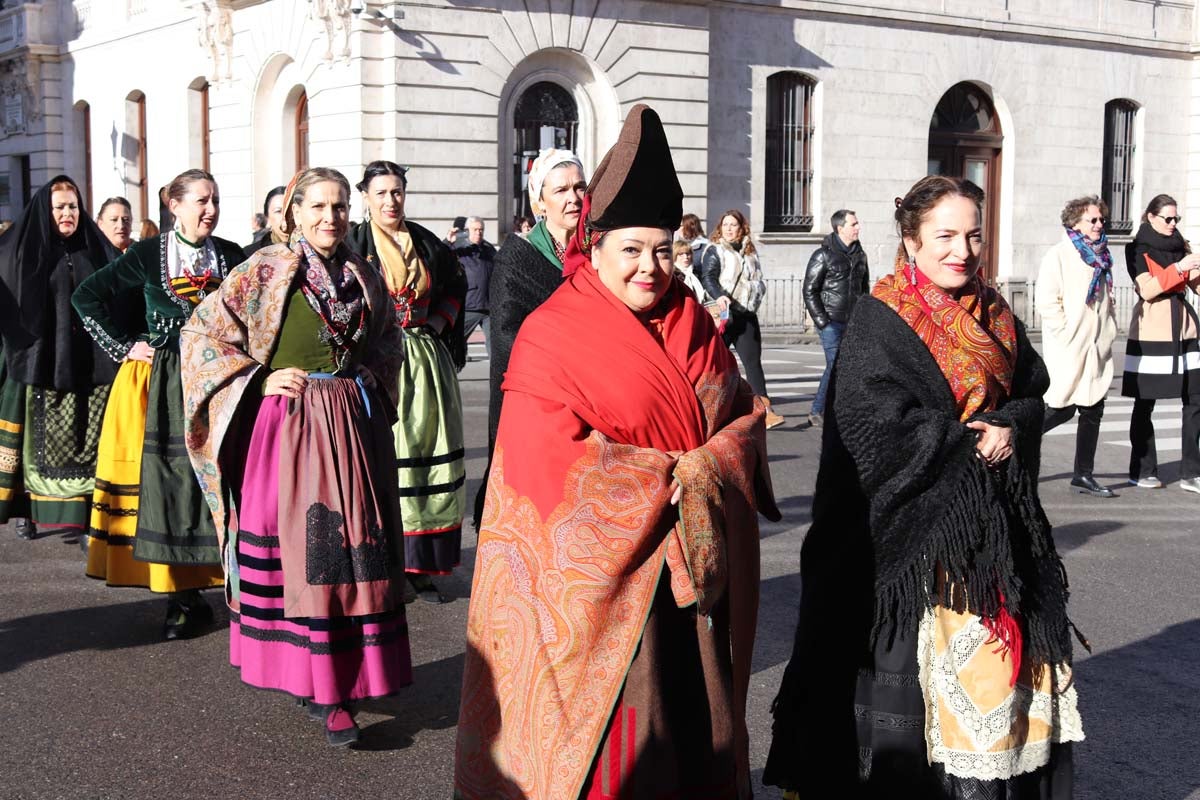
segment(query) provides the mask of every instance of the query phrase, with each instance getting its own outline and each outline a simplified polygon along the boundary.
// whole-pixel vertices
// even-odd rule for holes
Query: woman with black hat
[[[346,244],[384,274],[400,325],[404,328],[406,357],[398,375],[400,416],[394,427],[394,433],[405,538],[405,565],[409,581],[425,601],[445,602],[432,577],[448,575],[459,565],[461,554],[461,528],[465,510],[465,461],[462,402],[457,376],[466,359],[463,316],[467,285],[464,271],[447,245],[429,230],[406,219],[407,170],[388,160],[369,163],[358,185],[369,217],[351,229]]]
[[[36,525],[85,529],[92,494],[101,417],[116,367],[92,342],[69,304],[74,287],[115,255],[111,245],[83,208],[79,189],[69,177],[60,174],[37,191],[0,242],[0,326],[4,341],[4,363],[0,368],[0,520],[19,515],[16,526],[20,538],[33,538]]]
[[[87,574],[115,587],[143,587],[168,596],[163,635],[169,640],[191,636],[214,617],[198,590],[223,583],[215,528],[183,444],[183,400],[180,371],[179,332],[196,307],[243,258],[240,246],[212,235],[219,220],[219,190],[212,175],[202,170],[187,170],[164,188],[175,227],[157,237],[137,242],[120,257],[81,283],[72,300],[85,326],[110,361],[121,364],[104,417],[90,525]],[[111,304],[135,291],[145,299],[140,320],[110,312]]]
[[[750,797],[745,706],[758,600],[758,509],[778,519],[769,485],[762,404],[756,402],[707,312],[672,274],[672,234],[680,223],[682,194],[662,125],[654,111],[641,104],[631,109],[620,138],[597,170],[564,259],[564,284],[525,320],[513,349],[477,551],[456,759],[455,795],[466,798]]]

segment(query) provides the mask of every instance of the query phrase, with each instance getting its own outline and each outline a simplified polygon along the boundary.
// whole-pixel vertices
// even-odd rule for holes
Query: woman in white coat
[[[1104,230],[1108,209],[1103,200],[1093,195],[1068,201],[1060,217],[1067,236],[1047,252],[1041,263],[1036,288],[1035,304],[1042,320],[1043,354],[1052,382],[1044,397],[1046,405],[1043,433],[1071,419],[1079,412],[1072,486],[1075,491],[1099,497],[1114,497],[1113,492],[1095,481],[1093,471],[1105,398],[1113,377],[1112,346],[1117,330],[1112,288],[1112,260]]]

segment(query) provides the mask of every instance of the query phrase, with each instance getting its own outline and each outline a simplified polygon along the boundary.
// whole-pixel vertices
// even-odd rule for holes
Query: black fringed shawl
[[[846,775],[857,774],[854,740],[853,710],[856,672],[868,664],[879,638],[906,634],[914,639],[922,614],[935,603],[954,608],[948,587],[939,593],[938,567],[947,578],[942,585],[964,591],[970,611],[985,617],[997,613],[1001,590],[1006,608],[1021,623],[1025,660],[1034,663],[1070,663],[1072,651],[1066,576],[1037,493],[1046,369],[1018,322],[1018,356],[1010,398],[995,410],[975,418],[1013,428],[1014,455],[992,473],[975,454],[976,433],[959,421],[954,397],[938,365],[922,341],[898,315],[874,297],[864,297],[857,303],[841,344],[831,383],[811,525],[801,553],[802,594],[794,650],[774,706],[775,736],[764,782],[795,786],[802,756],[808,767]]]
[[[74,287],[117,255],[84,207],[80,191],[75,189],[79,204],[79,220],[75,232],[66,240],[58,233],[51,214],[51,187],[57,182],[75,183],[61,174],[37,190],[18,219],[0,240],[0,330],[3,334],[5,356],[9,377],[22,383],[65,391],[88,391],[93,386],[111,382],[118,366],[95,345],[73,310],[70,302]]]

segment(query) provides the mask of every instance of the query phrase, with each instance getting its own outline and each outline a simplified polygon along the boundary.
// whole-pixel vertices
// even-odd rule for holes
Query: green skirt
[[[456,372],[449,351],[442,341],[418,329],[406,330],[406,356],[399,378],[399,421],[394,427],[396,455],[405,538],[406,572],[425,574],[447,574],[460,563],[461,551],[461,529],[465,506],[465,472],[462,400]]]
[[[164,348],[155,350],[149,382],[147,413],[141,466],[138,523],[134,541],[133,559],[158,564],[207,566],[221,563],[215,526],[187,453],[184,435],[184,415],[179,353],[175,349]]]
[[[30,386],[9,379],[5,368],[0,365],[0,519],[28,517],[39,525],[50,528],[86,528],[90,510],[100,429],[110,386],[96,386],[89,392],[70,392]]]

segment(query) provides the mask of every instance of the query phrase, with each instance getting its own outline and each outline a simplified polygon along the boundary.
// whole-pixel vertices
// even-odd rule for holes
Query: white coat
[[[1105,285],[1100,301],[1089,307],[1087,297],[1094,269],[1086,264],[1068,237],[1046,252],[1041,264],[1035,289],[1035,304],[1042,321],[1042,353],[1052,382],[1044,397],[1045,403],[1052,408],[1095,405],[1107,395],[1113,376],[1112,344],[1118,333],[1113,297]]]

